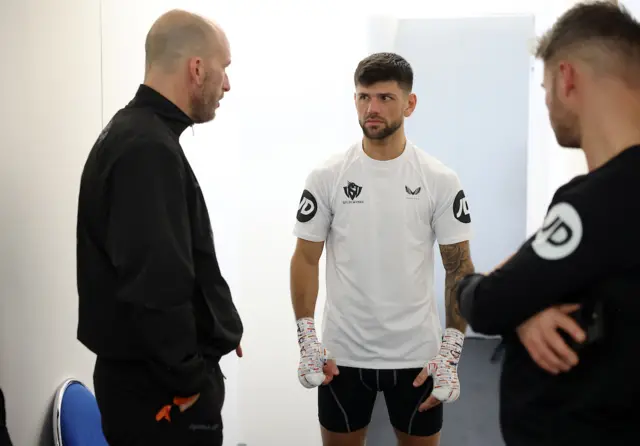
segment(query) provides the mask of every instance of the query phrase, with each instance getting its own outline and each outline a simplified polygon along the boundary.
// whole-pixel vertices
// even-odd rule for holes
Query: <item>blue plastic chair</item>
[[[91,391],[81,382],[75,379],[68,379],[57,389],[53,410],[53,425],[55,446],[108,446],[102,430],[101,417],[95,397]]]

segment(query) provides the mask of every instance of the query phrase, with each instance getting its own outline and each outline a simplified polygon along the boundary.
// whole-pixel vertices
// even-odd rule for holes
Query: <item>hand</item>
[[[241,345],[237,345],[239,346],[235,350],[238,357],[241,358],[243,357],[243,351]]]
[[[579,309],[580,305],[576,304],[568,304],[549,308],[535,315],[520,325],[516,330],[520,340],[536,364],[550,373],[555,375],[561,372],[566,372],[578,364],[578,356],[573,350],[569,348],[557,330],[562,329],[580,343],[584,341],[586,337],[585,333],[569,314]]]
[[[433,390],[427,400],[419,406],[418,411],[423,412],[428,410],[436,406],[442,402],[453,402],[457,400],[460,394],[460,384],[458,379],[457,368],[458,363],[461,353],[464,340],[464,334],[458,330],[453,328],[447,328],[444,334],[440,350],[437,356],[427,363],[426,365],[416,378],[413,384],[416,387],[422,386],[430,375],[434,381]]]
[[[330,359],[323,365],[323,371],[325,378],[322,385],[327,385],[332,381],[334,376],[339,375],[339,370],[335,361],[335,360]]]
[[[298,369],[298,377],[301,384],[306,388],[313,388],[319,386],[328,380],[329,376],[324,374],[324,367],[329,355],[328,351],[324,347],[317,338],[314,322],[313,318],[302,318],[297,320],[298,341],[300,349],[300,359]]]

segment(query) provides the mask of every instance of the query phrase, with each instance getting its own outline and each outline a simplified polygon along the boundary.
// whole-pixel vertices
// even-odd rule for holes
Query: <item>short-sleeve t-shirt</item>
[[[447,245],[469,240],[472,234],[469,208],[458,174],[408,141],[401,156],[387,161],[375,160],[366,155],[360,141],[345,152],[331,158],[309,174],[299,204],[294,235],[307,241],[326,242],[326,302],[324,310],[322,341],[339,365],[364,368],[391,369],[419,367],[438,353],[442,332],[434,292],[434,244]]]

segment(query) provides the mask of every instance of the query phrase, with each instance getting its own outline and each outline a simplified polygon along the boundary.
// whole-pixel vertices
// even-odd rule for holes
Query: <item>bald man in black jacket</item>
[[[173,10],[157,19],[146,39],[146,78],[130,104],[118,111],[100,135],[88,157],[81,180],[77,229],[77,257],[79,301],[78,339],[98,356],[93,378],[105,434],[110,446],[222,445],[222,409],[225,394],[224,377],[219,365],[220,358],[235,349],[239,356],[243,327],[228,286],[221,274],[216,255],[208,212],[200,186],[178,141],[186,127],[212,120],[229,83],[225,70],[230,62],[229,45],[223,31],[210,21],[185,11]]]

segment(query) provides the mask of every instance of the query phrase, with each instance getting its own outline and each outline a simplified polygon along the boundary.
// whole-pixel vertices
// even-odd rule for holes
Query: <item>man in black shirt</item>
[[[103,430],[111,446],[166,445],[222,445],[221,411],[224,400],[224,384],[219,359],[235,349],[239,356],[243,326],[216,258],[210,221],[202,191],[179,143],[179,137],[188,126],[213,120],[219,102],[230,87],[225,70],[230,62],[229,44],[222,30],[207,19],[175,9],[160,17],[151,28],[146,40],[146,79],[131,102],[117,113],[102,132],[89,155],[81,179],[77,227],[77,274],[79,297],[78,339],[97,356],[94,377],[95,392],[102,415]]]
[[[458,300],[462,315],[476,332],[502,335],[505,352],[501,382],[501,430],[507,446],[574,446],[638,444],[640,440],[640,366],[634,353],[638,351],[637,331],[640,326],[640,233],[637,226],[640,207],[634,193],[640,189],[640,24],[624,10],[608,2],[578,4],[563,15],[541,41],[536,54],[545,64],[544,85],[551,124],[560,146],[581,148],[586,156],[589,173],[574,179],[556,191],[541,229],[522,246],[514,256],[488,275],[473,274],[464,278],[458,286]]]

